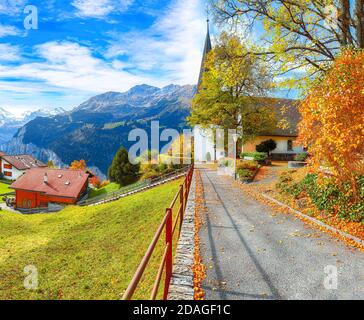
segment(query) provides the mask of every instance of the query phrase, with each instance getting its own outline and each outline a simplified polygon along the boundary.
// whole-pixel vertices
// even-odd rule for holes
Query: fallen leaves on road
[[[247,194],[257,201],[270,207],[273,211],[277,213],[294,215],[298,219],[302,221],[311,228],[315,229],[328,234],[332,237],[337,238],[344,242],[349,246],[357,248],[364,252],[364,247],[353,240],[350,239],[326,228],[318,225],[310,220],[292,212],[292,210],[269,200],[262,195],[266,190],[267,186],[261,185],[244,185],[237,182],[233,183]],[[311,212],[310,216],[316,217],[328,225],[364,240],[364,227],[362,224],[339,219],[337,216],[330,216],[323,219],[313,208],[310,208]],[[294,203],[286,203],[291,207],[297,210]],[[271,216],[273,218],[277,215],[273,213]],[[281,198],[280,201],[285,202]],[[317,244],[323,244],[322,242]]]
[[[199,170],[195,170],[196,178],[196,183],[195,212],[195,231],[194,238],[195,242],[194,257],[194,264],[193,268],[194,278],[194,300],[204,300],[205,294],[202,288],[202,281],[206,276],[205,266],[202,261],[200,247],[200,240],[199,231],[202,224],[201,215],[206,212],[206,208],[204,204],[203,195],[203,187]],[[212,266],[209,267],[212,268]]]

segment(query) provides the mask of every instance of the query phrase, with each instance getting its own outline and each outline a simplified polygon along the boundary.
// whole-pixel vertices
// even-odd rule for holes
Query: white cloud
[[[72,4],[78,11],[78,15],[84,17],[88,17],[99,18],[104,17],[113,12],[122,12],[126,10],[133,1],[131,0],[96,0],[98,1],[92,0],[73,0]]]
[[[27,0],[0,0],[0,14],[12,15],[16,15],[20,13],[23,9],[25,6],[27,2]]]
[[[17,61],[19,60],[21,55],[18,47],[8,44],[4,43],[0,43],[0,61],[13,62]]]
[[[87,92],[94,94],[109,91],[123,91],[127,90],[132,86],[142,83],[148,83],[160,86],[160,82],[153,79],[134,75],[119,68],[126,66],[122,63],[114,59],[110,64],[101,59],[95,58],[89,48],[72,42],[48,42],[34,48],[39,58],[43,58],[43,62],[26,63],[18,66],[0,66],[0,77],[15,77],[34,81],[33,85],[37,84],[39,90],[48,91],[60,91],[64,89]],[[20,93],[23,89],[22,84],[12,83],[13,90],[18,86]]]
[[[19,35],[20,33],[20,31],[16,28],[12,26],[0,24],[0,38],[3,37],[8,36],[12,36]]]
[[[206,28],[203,7],[199,0],[175,0],[172,5],[159,14],[155,22],[148,30],[128,33],[116,36],[105,54],[106,60],[96,56],[93,47],[69,41],[52,41],[33,47],[34,61],[22,60],[18,47],[7,45],[0,49],[0,57],[4,62],[15,61],[21,61],[20,65],[9,65],[0,62],[0,79],[8,77],[23,79],[19,82],[0,81],[0,91],[2,95],[2,105],[15,106],[20,109],[27,105],[36,108],[46,105],[69,107],[73,107],[80,103],[90,96],[108,91],[125,91],[135,85],[145,83],[161,87],[170,83],[183,84],[192,84],[197,82]],[[124,53],[129,59],[120,58]]]
[[[166,11],[161,13],[154,24],[148,30],[140,31],[135,31],[125,34],[115,36],[115,41],[112,42],[105,55],[107,57],[128,56],[130,63],[138,69],[149,73],[158,72],[163,73],[165,82],[184,83],[196,83],[198,76],[201,60],[202,49],[206,30],[206,24],[203,12],[202,1],[198,0],[175,0]]]

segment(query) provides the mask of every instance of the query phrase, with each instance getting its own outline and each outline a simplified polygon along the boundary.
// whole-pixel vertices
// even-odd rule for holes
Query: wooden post
[[[172,231],[173,226],[172,219],[172,209],[167,207],[166,212],[167,217],[166,222],[166,229],[165,231],[166,239],[165,241],[167,246],[169,243],[169,248],[167,252],[166,259],[166,273],[165,277],[164,294],[164,300],[166,300],[168,295],[170,281],[172,274],[172,265],[173,261],[172,252],[173,248],[172,243],[172,236],[173,238]]]
[[[184,192],[185,188],[183,184],[182,183],[180,190],[180,202],[181,208],[179,214],[180,223],[179,224],[179,234],[180,234],[183,221],[184,212],[185,208]]]

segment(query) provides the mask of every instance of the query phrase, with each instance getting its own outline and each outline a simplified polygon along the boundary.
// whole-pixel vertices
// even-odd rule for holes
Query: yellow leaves
[[[309,152],[312,156],[311,160],[313,167],[317,170],[323,165],[328,166],[339,182],[351,180],[353,174],[364,174],[364,169],[356,170],[362,160],[355,155],[359,154],[364,155],[364,134],[363,130],[364,122],[364,99],[363,95],[364,85],[364,73],[356,72],[364,68],[364,52],[347,50],[337,59],[331,71],[327,73],[326,77],[312,87],[307,97],[299,108],[303,119],[299,125],[299,141],[309,147]]]

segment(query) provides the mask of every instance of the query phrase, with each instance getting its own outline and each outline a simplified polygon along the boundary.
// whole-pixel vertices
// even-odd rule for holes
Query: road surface
[[[268,207],[254,200],[233,184],[232,178],[218,175],[216,171],[208,169],[201,169],[207,213],[203,217],[204,225],[200,231],[202,256],[207,276],[203,283],[207,300],[236,299],[364,299],[364,252],[348,247],[341,241],[308,226],[292,215],[275,213]],[[337,269],[337,278],[334,276]]]

